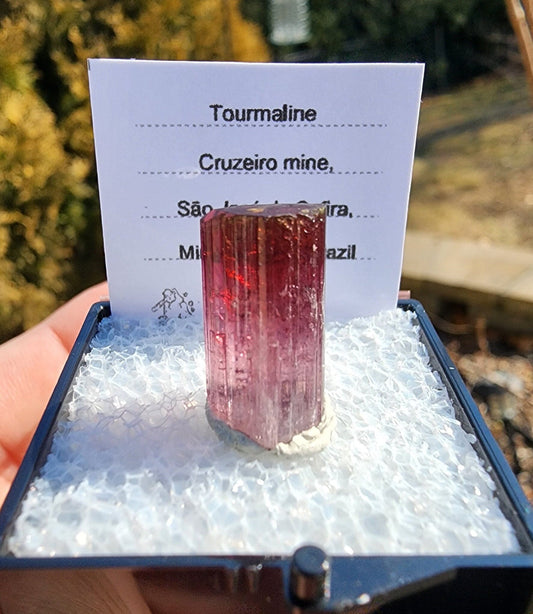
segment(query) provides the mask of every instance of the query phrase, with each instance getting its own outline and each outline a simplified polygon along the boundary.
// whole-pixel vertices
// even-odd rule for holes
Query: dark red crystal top
[[[214,209],[203,218],[202,222],[209,222],[213,217],[223,215],[235,215],[264,217],[301,215],[310,217],[319,216],[322,208],[325,216],[325,208],[323,205],[302,203],[296,204],[272,204],[236,205],[227,207],[220,209]]]

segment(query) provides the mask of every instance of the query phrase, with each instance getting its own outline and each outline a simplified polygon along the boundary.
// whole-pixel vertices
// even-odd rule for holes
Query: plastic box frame
[[[311,554],[304,549],[290,556],[154,556],[145,556],[15,557],[8,551],[7,542],[26,491],[44,463],[49,451],[64,398],[101,320],[110,314],[109,302],[96,303],[90,310],[0,512],[0,584],[14,574],[24,573],[30,583],[45,571],[50,581],[71,569],[89,573],[117,568],[130,571],[136,580],[150,578],[200,594],[207,593],[218,596],[222,611],[229,612],[224,600],[229,596],[250,604],[254,612],[339,612],[399,614],[436,614],[448,612],[475,614],[528,614],[533,611],[533,510],[530,505],[420,303],[412,299],[398,302],[398,307],[415,313],[421,328],[422,342],[426,345],[433,368],[439,372],[447,388],[458,419],[465,430],[476,435],[475,449],[493,478],[501,508],[515,529],[521,548],[521,553],[504,555],[418,556],[326,556],[327,568],[322,584],[313,575],[316,571],[305,566],[305,558]],[[302,597],[297,586],[320,587]]]

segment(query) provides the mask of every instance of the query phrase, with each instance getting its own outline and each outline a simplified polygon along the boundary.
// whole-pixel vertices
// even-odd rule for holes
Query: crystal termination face
[[[213,210],[201,220],[202,266],[207,379],[207,405],[213,416],[268,450],[319,423],[323,413],[323,306],[325,251],[325,210],[323,206],[306,205],[245,205]]]

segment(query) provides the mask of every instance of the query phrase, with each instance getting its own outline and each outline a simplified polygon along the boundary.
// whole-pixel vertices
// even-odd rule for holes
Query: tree
[[[533,96],[533,0],[506,0],[506,4],[509,18],[515,32],[519,45],[523,63],[526,71],[532,96]]]
[[[503,3],[497,0],[309,0],[311,15],[311,39],[306,46],[281,48],[276,52],[279,58],[285,60],[293,59],[329,62],[347,62],[414,61],[426,63],[425,90],[442,89],[492,70],[506,62],[511,32]],[[268,36],[269,28],[267,4],[262,0],[247,0],[241,4],[247,16],[260,22],[264,32]]]

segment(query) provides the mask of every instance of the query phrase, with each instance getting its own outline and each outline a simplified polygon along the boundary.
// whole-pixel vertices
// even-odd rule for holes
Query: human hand
[[[0,345],[0,506],[2,504],[56,383],[67,358],[89,309],[92,304],[106,298],[108,293],[107,283],[103,282],[86,290],[72,299],[36,326],[16,337]]]

